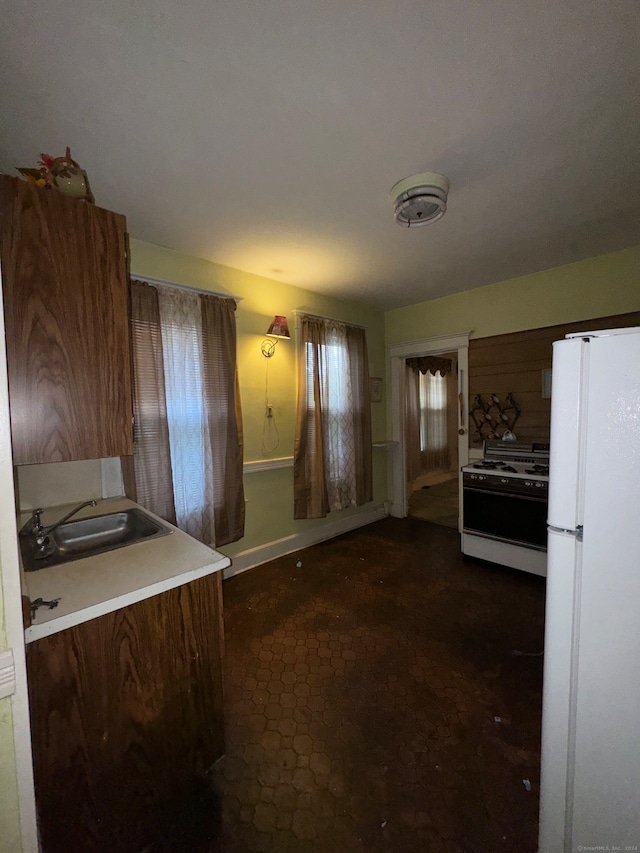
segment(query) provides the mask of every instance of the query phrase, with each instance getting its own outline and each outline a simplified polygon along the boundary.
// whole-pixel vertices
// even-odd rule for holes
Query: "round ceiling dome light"
[[[410,227],[416,227],[430,224],[441,218],[445,212],[450,183],[446,177],[435,173],[422,173],[405,178],[394,185],[390,192],[394,207],[394,216],[399,225]]]

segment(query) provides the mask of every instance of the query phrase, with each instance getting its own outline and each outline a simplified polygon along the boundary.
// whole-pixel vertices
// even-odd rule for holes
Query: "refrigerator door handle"
[[[583,540],[583,525],[579,525],[574,529],[570,529],[558,527],[552,525],[548,525],[548,530],[551,532],[560,533],[574,536],[578,542]]]

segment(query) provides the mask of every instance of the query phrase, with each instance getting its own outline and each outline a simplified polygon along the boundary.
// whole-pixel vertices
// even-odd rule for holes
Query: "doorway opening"
[[[459,522],[458,395],[458,367],[457,350],[442,355],[407,358],[405,362],[405,420],[406,484],[409,516],[456,529]]]
[[[404,343],[391,346],[389,350],[391,365],[392,438],[398,449],[391,457],[393,493],[391,515],[402,519],[409,514],[411,497],[418,491],[431,494],[415,497],[413,503],[426,501],[437,506],[442,519],[461,530],[461,467],[467,464],[469,455],[467,411],[468,389],[468,356],[469,332]],[[447,401],[446,406],[432,423],[431,430],[423,430],[422,443],[426,470],[418,470],[410,461],[415,448],[416,430],[411,431],[410,423],[420,405],[407,406],[407,395],[414,394],[418,401],[420,396],[419,385],[408,365],[430,356],[433,366],[441,359],[440,365],[448,369],[428,371],[433,377],[439,373],[444,375]],[[429,402],[430,390],[434,390],[433,399],[437,399],[436,385],[441,393],[444,386],[441,381],[422,380],[425,405]],[[443,433],[448,454],[436,455],[443,449]],[[407,441],[407,431],[414,437]],[[457,513],[454,507],[457,499],[458,504]]]

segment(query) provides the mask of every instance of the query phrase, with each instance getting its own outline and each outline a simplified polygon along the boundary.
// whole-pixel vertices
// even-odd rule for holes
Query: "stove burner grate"
[[[525,469],[525,473],[530,474],[536,474],[549,475],[549,465],[534,464],[533,468]]]

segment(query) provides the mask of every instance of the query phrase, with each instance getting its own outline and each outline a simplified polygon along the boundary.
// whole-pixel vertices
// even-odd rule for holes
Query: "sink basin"
[[[29,536],[20,537],[20,544],[25,571],[31,571],[87,557],[117,549],[141,541],[145,541],[172,533],[171,528],[137,508],[133,508],[103,515],[67,522],[54,529],[48,536],[49,543],[44,556],[37,550],[33,538]]]

